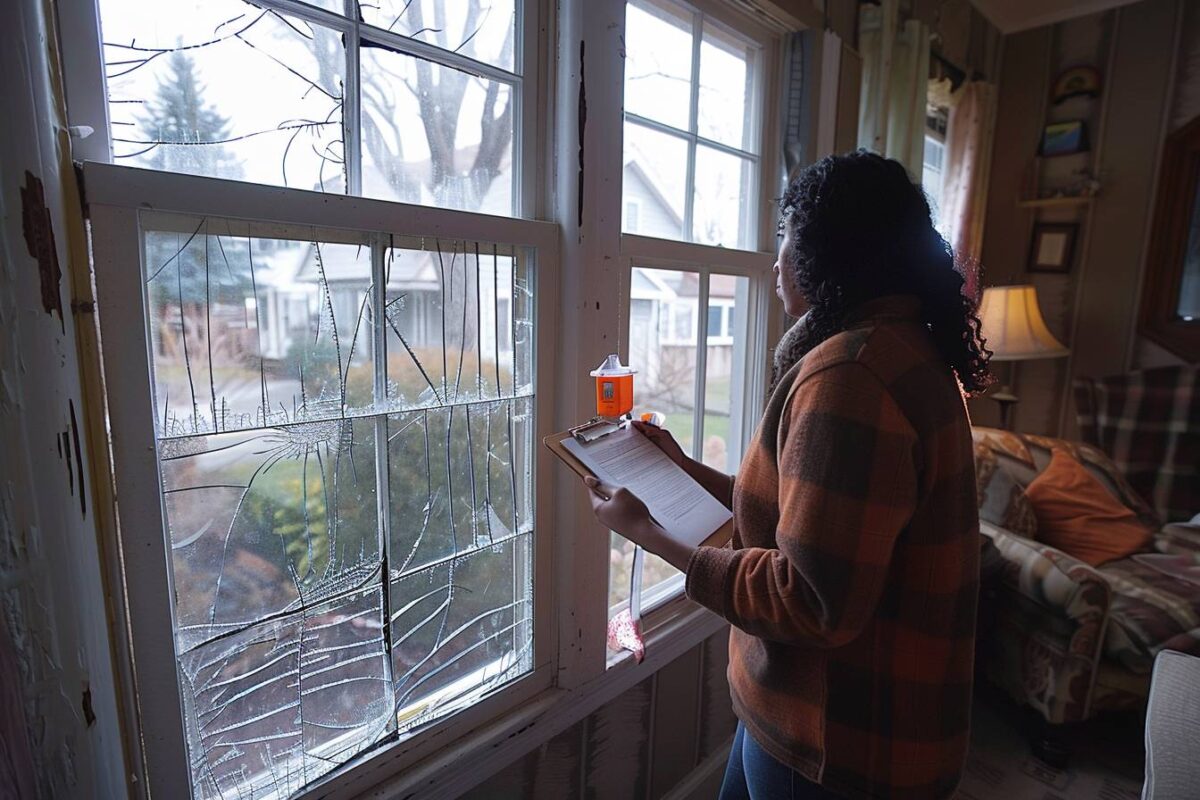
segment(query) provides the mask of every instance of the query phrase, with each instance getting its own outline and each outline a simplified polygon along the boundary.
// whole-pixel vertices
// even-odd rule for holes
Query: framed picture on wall
[[[1088,151],[1090,147],[1087,132],[1086,124],[1081,120],[1048,123],[1044,129],[1039,153],[1044,157],[1064,156]]]
[[[1079,226],[1075,223],[1036,223],[1034,227],[1027,268],[1029,272],[1050,273],[1068,273],[1072,266],[1075,244]]]

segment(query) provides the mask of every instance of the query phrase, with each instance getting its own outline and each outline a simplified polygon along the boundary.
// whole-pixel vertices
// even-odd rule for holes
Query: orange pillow
[[[1139,521],[1134,513],[1120,502],[1070,454],[1056,449],[1047,468],[1026,487],[1025,494],[1032,505],[1037,521],[1037,539],[1093,566],[1151,549],[1152,532]]]

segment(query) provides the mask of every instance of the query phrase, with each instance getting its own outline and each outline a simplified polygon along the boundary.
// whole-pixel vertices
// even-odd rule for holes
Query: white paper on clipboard
[[[613,486],[626,488],[644,502],[655,520],[672,538],[692,546],[698,546],[732,518],[731,512],[647,438],[631,426],[627,426],[586,445],[568,436],[561,444],[601,480]]]

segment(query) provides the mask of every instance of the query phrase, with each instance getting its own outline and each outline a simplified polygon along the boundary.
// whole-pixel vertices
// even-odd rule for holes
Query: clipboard
[[[577,457],[563,446],[562,442],[574,435],[572,429],[548,435],[542,439],[544,445],[581,479],[595,476]],[[733,522],[731,518],[703,541],[699,546],[722,547],[732,540],[733,530]]]

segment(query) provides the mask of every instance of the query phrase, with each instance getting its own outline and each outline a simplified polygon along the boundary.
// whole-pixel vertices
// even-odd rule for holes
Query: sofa
[[[1165,572],[1138,554],[1094,567],[1037,540],[1036,520],[1023,496],[1024,488],[1046,467],[1055,448],[1067,451],[1154,532],[1153,552],[1180,555],[1179,563],[1200,565],[1200,526],[1163,524],[1102,451],[1091,445],[976,426],[974,432],[977,487],[983,537],[980,639],[977,654],[980,671],[992,682],[1053,725],[1083,721],[1105,710],[1144,709],[1154,658],[1165,649],[1200,655],[1200,584]]]

